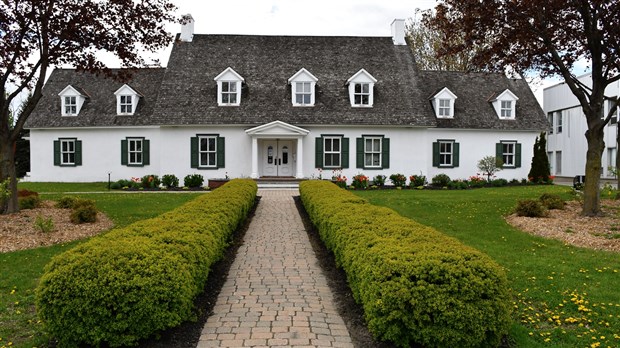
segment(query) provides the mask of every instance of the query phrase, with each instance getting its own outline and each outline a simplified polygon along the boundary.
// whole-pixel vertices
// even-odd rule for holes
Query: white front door
[[[273,140],[269,139],[264,141],[263,154],[262,158],[263,166],[263,176],[294,176],[293,167],[293,153],[292,148],[293,142],[290,140],[279,140],[275,139]]]

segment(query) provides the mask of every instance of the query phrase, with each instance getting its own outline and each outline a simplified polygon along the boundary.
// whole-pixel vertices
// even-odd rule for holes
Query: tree
[[[50,68],[70,64],[82,71],[102,73],[115,78],[124,79],[130,76],[132,68],[143,66],[147,63],[141,56],[142,51],[155,51],[167,46],[172,38],[165,30],[165,23],[179,21],[173,13],[176,8],[169,0],[144,0],[137,2],[132,0],[99,1],[91,0],[4,0],[0,4],[0,183],[8,179],[11,196],[0,208],[0,212],[9,213],[18,211],[16,173],[14,159],[14,147],[26,121],[41,97],[45,78]],[[101,60],[101,51],[110,52],[119,59],[124,69],[121,73],[114,75]],[[29,90],[31,96],[16,115],[14,127],[10,127],[9,117],[11,105],[21,93]]]
[[[487,176],[487,181],[490,182],[493,175],[502,169],[503,163],[502,159],[491,156],[486,156],[479,161],[477,167],[483,174]]]
[[[411,18],[406,28],[406,38],[413,54],[418,68],[422,70],[451,71],[472,71],[479,70],[470,62],[474,52],[471,50],[452,55],[439,56],[442,41],[441,32],[428,24],[430,19],[434,18],[434,13],[431,9],[427,10],[416,9],[415,16]],[[457,42],[458,36],[452,36],[451,39]]]
[[[550,173],[550,169],[549,162],[546,152],[546,142],[545,133],[543,132],[538,138],[537,136],[533,149],[533,154],[531,168],[529,173],[528,178],[533,181],[541,181],[546,183],[549,182]]]
[[[442,55],[450,55],[469,50],[473,46],[478,48],[472,60],[473,65],[493,71],[503,71],[508,67],[518,73],[537,71],[542,77],[560,75],[579,101],[586,118],[588,129],[585,134],[588,146],[586,157],[586,180],[582,215],[591,216],[601,215],[599,192],[600,186],[601,157],[605,147],[603,131],[617,107],[617,99],[604,95],[605,88],[620,79],[620,45],[617,39],[620,34],[620,2],[603,0],[549,0],[541,2],[536,0],[492,0],[488,1],[470,0],[441,0],[436,9],[436,15],[430,24],[442,33]],[[589,85],[580,82],[572,71],[577,61],[589,60],[593,83]],[[612,107],[608,114],[601,117],[604,100],[613,100]],[[450,40],[452,34],[463,38],[462,43]]]

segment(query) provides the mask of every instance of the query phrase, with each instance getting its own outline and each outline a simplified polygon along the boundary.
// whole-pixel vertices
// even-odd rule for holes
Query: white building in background
[[[566,83],[563,82],[543,89],[543,108],[547,116],[549,127],[547,134],[547,151],[552,175],[571,178],[577,175],[584,175],[586,162],[587,142],[585,135],[586,130],[588,129],[586,119],[578,100],[572,93]],[[608,167],[615,167],[617,151],[616,136],[618,129],[618,113],[616,113],[606,127],[604,138],[606,148],[602,156],[603,171],[600,177],[610,179],[614,178]],[[618,96],[619,90],[619,84],[615,83],[607,87],[605,95],[611,97]],[[586,74],[579,77],[580,82],[591,86],[591,74]],[[612,101],[605,101],[604,111],[601,117],[605,117],[610,109]]]

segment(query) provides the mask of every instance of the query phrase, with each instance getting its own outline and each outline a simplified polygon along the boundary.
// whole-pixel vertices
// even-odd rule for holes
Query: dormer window
[[[217,98],[218,106],[240,106],[242,85],[245,79],[231,68],[229,67],[213,79],[217,82],[218,91]]]
[[[291,84],[291,91],[292,95],[291,98],[293,106],[315,106],[315,89],[318,79],[312,74],[304,68],[303,68],[288,79],[289,84]]]
[[[61,98],[61,116],[77,116],[79,113],[87,97],[86,93],[79,89],[69,85],[58,94]]]
[[[363,68],[346,81],[349,87],[349,92],[350,102],[352,107],[372,107],[374,102],[374,84],[378,81],[364,69]]]
[[[504,120],[515,119],[516,115],[516,103],[519,98],[513,93],[508,89],[506,89],[496,97],[490,100],[499,118]]]
[[[437,118],[454,118],[454,106],[457,96],[453,93],[446,87],[445,87],[433,95],[430,99],[434,109]]]
[[[116,97],[117,101],[117,115],[122,116],[127,116],[134,115],[136,111],[139,100],[142,95],[132,88],[126,84],[121,87],[114,93]]]

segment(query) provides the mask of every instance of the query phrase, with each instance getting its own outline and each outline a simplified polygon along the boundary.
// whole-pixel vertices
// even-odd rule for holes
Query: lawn
[[[48,339],[45,335],[36,315],[34,305],[34,290],[45,265],[54,256],[84,241],[75,242],[29,250],[6,253],[0,253],[0,348],[7,347],[46,347]],[[104,191],[103,183],[70,184],[28,183],[20,183],[18,188],[53,193],[41,195],[42,199],[56,199],[63,196],[62,192],[85,192],[71,195],[95,200],[98,208],[109,216],[114,222],[117,227],[125,226],[137,221],[153,217],[172,209],[196,197],[199,193],[87,193],[94,191]]]
[[[515,347],[620,347],[620,254],[605,252],[567,246],[561,242],[533,236],[511,227],[504,221],[503,216],[510,213],[519,199],[537,198],[544,192],[558,193],[567,199],[571,198],[570,188],[559,186],[528,186],[520,187],[489,188],[459,191],[435,190],[408,190],[354,191],[359,195],[368,199],[374,204],[390,207],[405,216],[430,226],[488,254],[505,268],[513,293],[514,323],[509,337]]]

